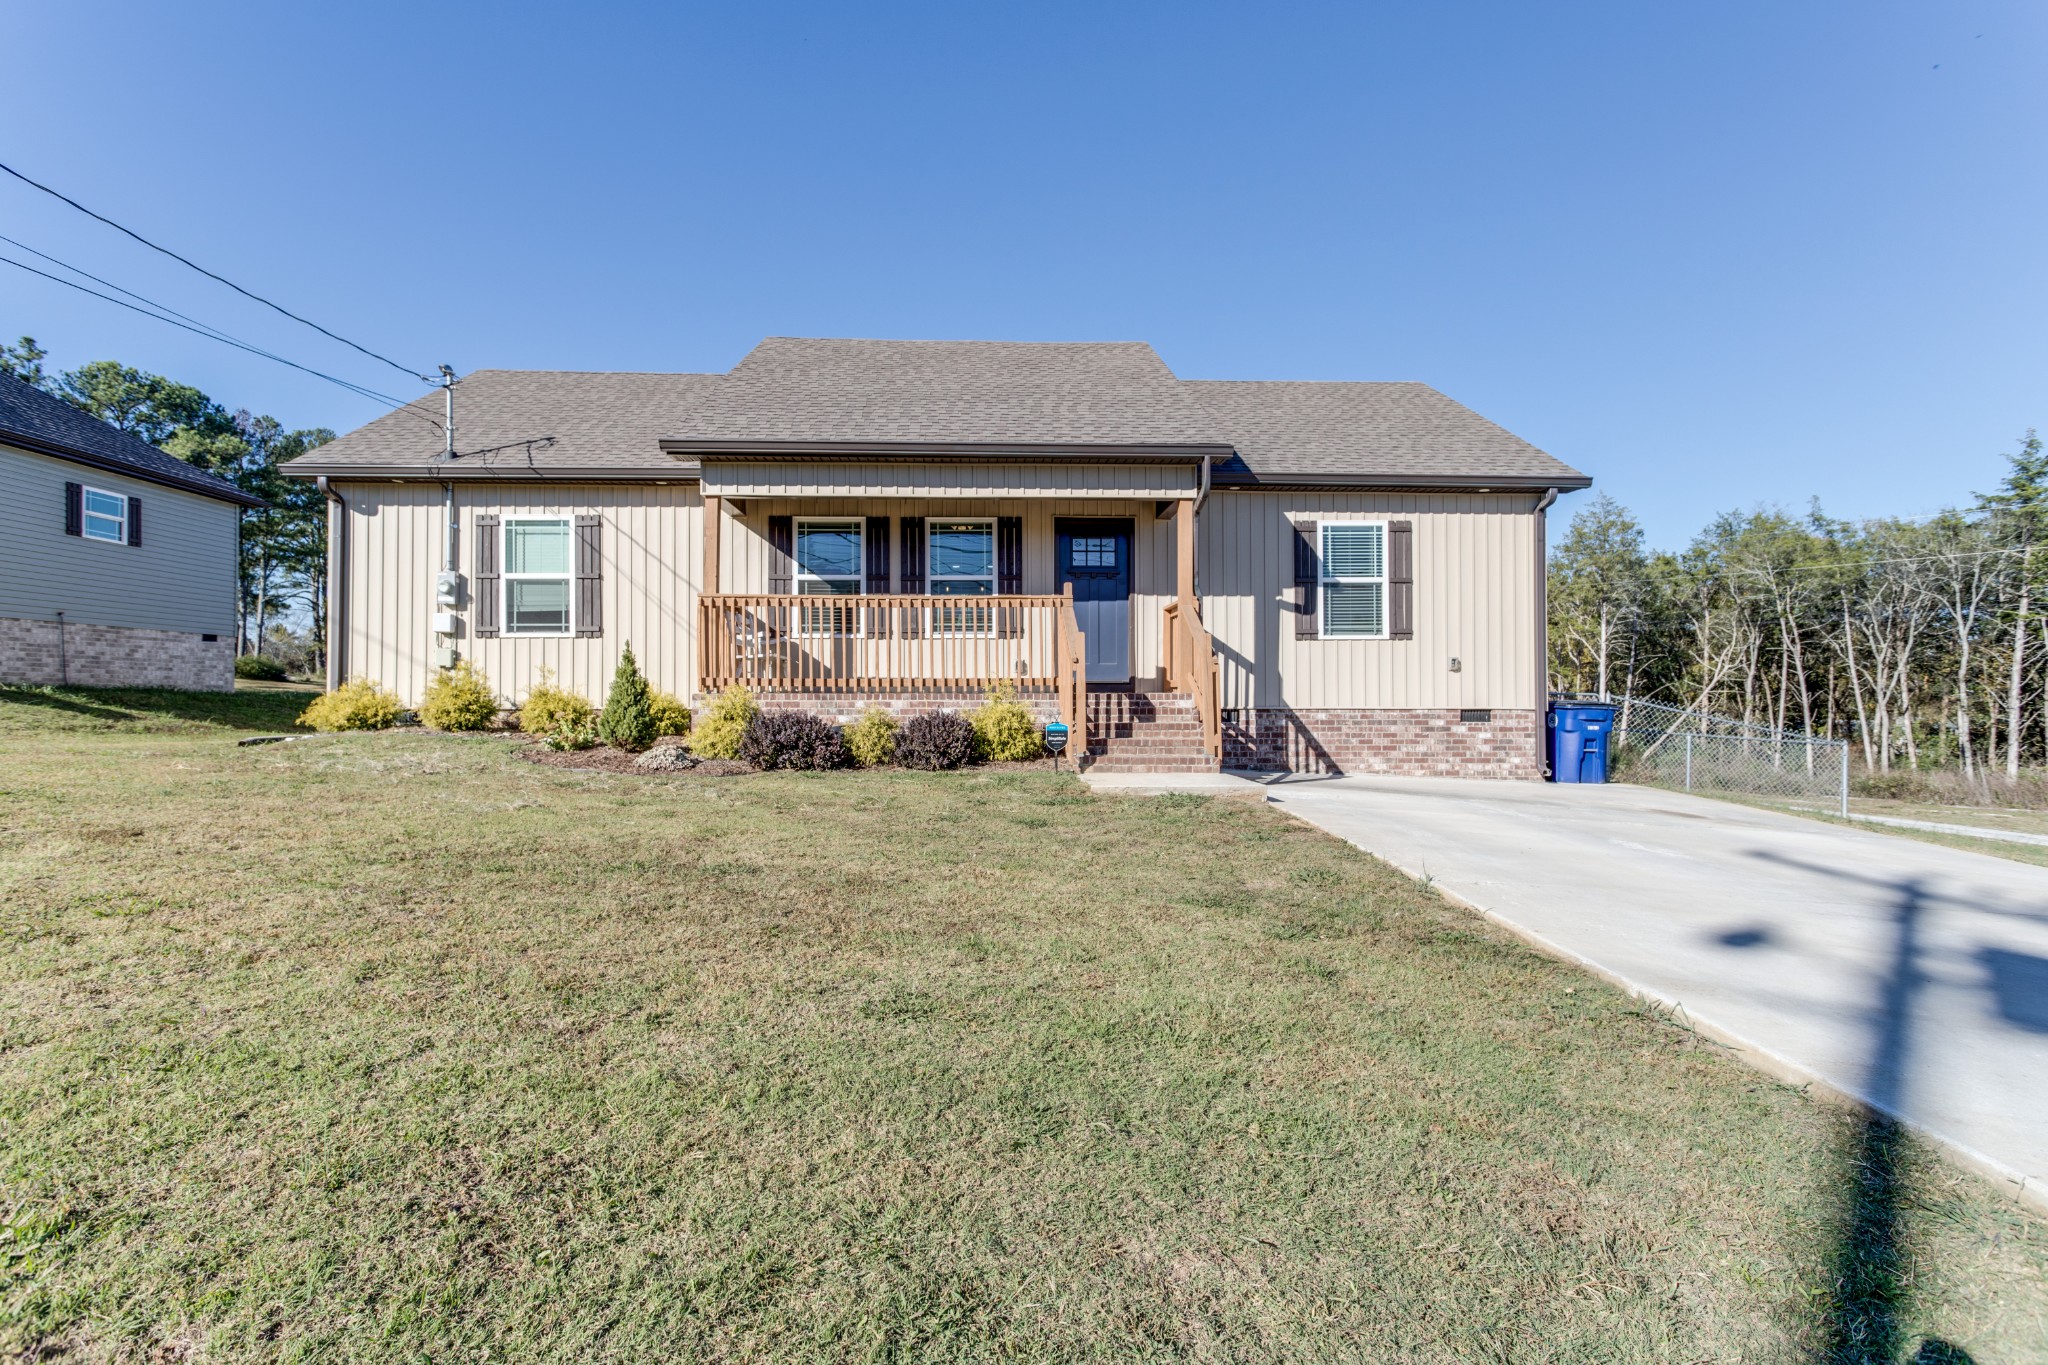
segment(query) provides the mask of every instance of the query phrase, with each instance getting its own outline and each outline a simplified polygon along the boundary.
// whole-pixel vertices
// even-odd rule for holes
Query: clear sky
[[[763,335],[1149,340],[1184,378],[1423,379],[1586,471],[1675,546],[1716,509],[1821,498],[1837,515],[1923,514],[1992,484],[2023,429],[2048,425],[2046,7],[2037,0],[1815,0],[1709,3],[1106,4],[302,5],[0,2],[10,61],[0,159],[328,326],[414,366],[723,371]],[[294,425],[357,426],[379,409],[340,390],[0,266],[0,335],[35,334],[62,367],[106,356],[169,374]],[[12,181],[0,184],[0,232],[293,358],[408,397],[424,386],[274,317]]]

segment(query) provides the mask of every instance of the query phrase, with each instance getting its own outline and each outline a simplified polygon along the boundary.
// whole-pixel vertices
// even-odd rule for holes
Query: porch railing
[[[1212,638],[1200,618],[1198,604],[1185,612],[1179,600],[1165,605],[1162,636],[1167,687],[1192,697],[1202,728],[1204,747],[1211,757],[1221,760],[1223,750],[1220,713],[1220,673]]]
[[[714,594],[698,598],[699,691],[708,692],[739,684],[760,693],[984,690],[1006,681],[1024,689],[1054,689],[1077,752],[1085,752],[1085,649],[1069,596],[800,595]]]

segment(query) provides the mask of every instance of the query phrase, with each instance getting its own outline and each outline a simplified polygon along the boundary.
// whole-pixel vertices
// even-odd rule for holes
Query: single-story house
[[[240,509],[264,505],[240,489],[11,376],[0,374],[0,683],[167,687],[194,690],[230,690],[233,686]]]
[[[455,454],[446,458],[438,397],[397,410],[292,462],[287,472],[318,479],[331,502],[331,680],[364,675],[416,701],[433,670],[469,657],[513,705],[545,670],[598,701],[628,641],[654,684],[690,700],[742,683],[774,705],[848,718],[877,703],[900,713],[961,704],[1004,682],[1086,735],[1095,763],[1133,769],[1237,767],[1538,777],[1542,772],[1544,509],[1589,478],[1423,384],[1182,381],[1143,343],[1021,343],[767,338],[726,374],[477,371],[457,386]]]

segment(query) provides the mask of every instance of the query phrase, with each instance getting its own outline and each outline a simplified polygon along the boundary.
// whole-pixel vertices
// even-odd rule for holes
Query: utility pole
[[[443,363],[439,368],[444,396],[444,461],[452,463],[455,453],[454,389],[457,379],[452,367]],[[457,523],[452,484],[444,481],[444,508],[446,516],[446,525],[444,537],[444,569],[451,573],[457,571]]]

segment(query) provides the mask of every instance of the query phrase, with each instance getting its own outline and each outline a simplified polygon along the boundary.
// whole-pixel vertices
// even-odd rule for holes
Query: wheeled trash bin
[[[1606,779],[1615,708],[1607,704],[1558,701],[1551,704],[1548,716],[1548,754],[1552,780],[1561,783],[1604,783]]]

